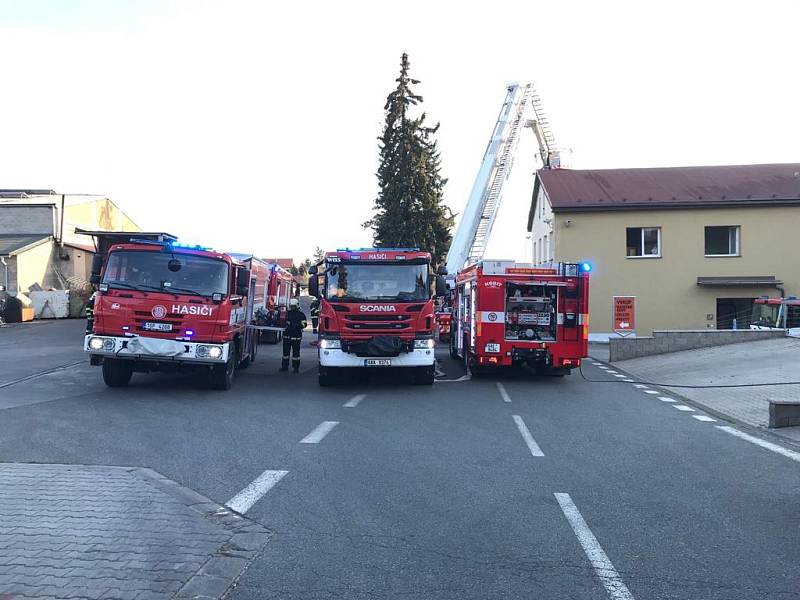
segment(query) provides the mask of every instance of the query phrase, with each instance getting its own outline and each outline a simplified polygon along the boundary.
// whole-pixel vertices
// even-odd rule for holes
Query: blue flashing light
[[[185,332],[186,336],[190,337],[194,335],[195,334],[194,330],[187,329]]]
[[[193,250],[206,251],[213,251],[213,249],[196,244],[186,244],[175,241],[168,244],[173,248],[180,248]]]
[[[582,271],[587,273],[592,271],[592,266],[590,263],[586,262],[582,262],[580,266],[581,270]]]

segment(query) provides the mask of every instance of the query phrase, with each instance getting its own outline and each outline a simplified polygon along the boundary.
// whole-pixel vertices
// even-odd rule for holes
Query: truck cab
[[[171,240],[138,239],[132,233],[130,239],[107,246],[107,254],[97,262],[91,281],[96,285],[92,331],[85,336],[84,349],[90,356],[90,364],[101,366],[105,383],[111,387],[126,386],[134,372],[167,371],[190,371],[209,377],[211,386],[217,389],[230,389],[235,369],[246,366],[256,357],[255,333],[246,326],[251,321],[255,286],[249,269],[230,255],[195,246],[184,247]]]
[[[432,294],[435,281],[436,292],[444,292],[444,281],[431,275],[431,255],[411,248],[367,248],[363,249],[344,249],[326,253],[320,264],[311,268],[310,293],[320,299],[319,352],[319,383],[325,387],[346,373],[355,373],[362,369],[408,369],[417,384],[433,384],[435,370],[434,333],[436,327]]]

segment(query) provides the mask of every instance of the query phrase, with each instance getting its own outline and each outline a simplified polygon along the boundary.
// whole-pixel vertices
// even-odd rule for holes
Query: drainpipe
[[[65,194],[61,194],[61,208],[60,215],[59,234],[58,238],[59,248],[59,258],[65,259],[63,233],[64,222],[65,200]]]

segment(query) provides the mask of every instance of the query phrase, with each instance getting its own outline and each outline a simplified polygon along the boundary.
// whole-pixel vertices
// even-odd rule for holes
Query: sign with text
[[[612,309],[613,325],[614,332],[623,336],[635,332],[635,296],[614,296]]]

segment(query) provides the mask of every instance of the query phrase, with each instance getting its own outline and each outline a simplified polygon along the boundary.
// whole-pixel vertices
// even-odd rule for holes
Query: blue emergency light
[[[587,273],[592,271],[592,266],[590,263],[586,262],[582,262],[580,265],[581,271],[582,271]]]

